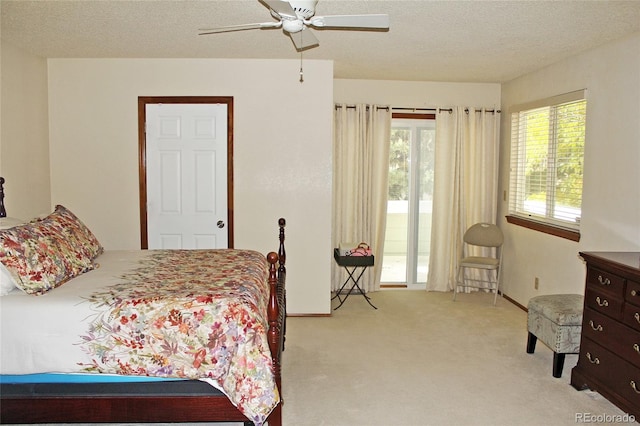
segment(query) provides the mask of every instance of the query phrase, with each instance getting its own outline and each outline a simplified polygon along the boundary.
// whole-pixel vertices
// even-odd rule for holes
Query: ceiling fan
[[[270,9],[271,14],[276,21],[248,24],[235,25],[209,29],[202,29],[199,34],[203,35],[243,30],[281,28],[289,35],[297,51],[302,51],[319,45],[319,41],[310,30],[311,27],[318,29],[344,29],[367,30],[382,30],[389,29],[389,17],[385,14],[347,15],[314,16],[318,0],[292,0],[288,1],[270,0],[259,0]]]

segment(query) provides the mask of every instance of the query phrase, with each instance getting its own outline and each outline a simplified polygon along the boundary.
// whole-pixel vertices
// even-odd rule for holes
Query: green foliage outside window
[[[564,105],[557,108],[558,120],[558,150],[559,154],[556,166],[556,199],[559,204],[580,208],[583,183],[583,169],[584,141],[586,110],[586,103]]]
[[[410,151],[411,130],[407,128],[395,127],[391,130],[390,147],[389,178],[389,200],[408,200],[409,194],[409,171],[411,158]],[[432,199],[434,172],[434,154],[433,156],[435,132],[433,129],[418,129],[418,142],[419,146],[416,152],[419,158],[415,159],[414,163],[420,166],[418,181],[419,200]]]
[[[409,180],[409,165],[410,129],[404,128],[392,128],[390,142],[389,183],[389,189],[388,200],[408,200]]]
[[[525,126],[526,142],[526,166],[525,170],[526,182],[525,199],[545,202],[550,196],[554,197],[556,205],[560,205],[581,208],[583,173],[584,133],[585,128],[586,102],[578,102],[543,108],[527,113]]]

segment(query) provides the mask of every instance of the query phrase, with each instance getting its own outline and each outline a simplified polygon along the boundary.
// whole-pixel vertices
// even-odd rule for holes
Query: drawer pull
[[[588,352],[587,351],[586,356],[590,363],[598,365],[600,362],[599,358],[595,357],[591,357],[593,356]]]
[[[608,307],[609,305],[608,301],[605,299],[600,299],[599,295],[598,297],[597,295],[596,300],[597,304],[601,307]]]
[[[630,385],[636,393],[640,394],[640,389],[638,389],[638,388],[635,381],[633,380],[631,380],[630,383]]]
[[[603,279],[602,275],[599,275],[598,278],[598,280],[601,285],[605,285],[607,286],[611,284],[611,282],[609,278],[605,278]]]
[[[635,320],[639,323],[640,323],[640,313],[636,312],[634,315]]]
[[[631,296],[635,296],[634,297],[638,295],[638,292],[635,290],[633,290],[630,292]]]
[[[640,345],[639,345],[636,343],[634,343],[633,346],[634,351],[635,351],[640,354]]]
[[[591,320],[590,319],[589,324],[594,331],[602,332],[603,331],[603,327],[600,325],[595,326],[593,321]]]

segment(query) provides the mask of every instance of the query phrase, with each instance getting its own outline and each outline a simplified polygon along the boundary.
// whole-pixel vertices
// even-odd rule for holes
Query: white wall
[[[418,108],[427,108],[456,106],[500,108],[500,85],[491,83],[454,83],[432,82],[418,82],[383,80],[361,80],[335,79],[334,84],[334,102],[339,103],[368,103],[395,107]]]
[[[51,203],[50,196],[48,136],[47,85],[47,73],[46,60],[25,53],[5,43],[1,43],[1,110],[2,126],[0,130],[0,175],[6,179],[5,188],[5,203],[8,216],[23,219],[30,219],[39,213],[48,211]]]
[[[107,249],[135,249],[140,247],[139,204],[138,197],[137,96],[234,96],[234,235],[236,248],[253,248],[265,253],[277,249],[277,218],[287,218],[288,313],[330,313],[330,303],[332,136],[332,63],[328,61],[305,61],[305,83],[298,82],[299,61],[186,59],[49,59],[49,110],[50,132],[51,202],[67,206],[86,222]]]
[[[508,295],[524,306],[532,296],[555,293],[584,293],[585,267],[578,255],[578,251],[640,251],[640,33],[632,36],[581,54],[504,84],[502,90],[502,102],[503,116],[501,132],[501,192],[508,188],[510,128],[509,111],[512,106],[580,89],[587,88],[587,122],[585,150],[581,237],[580,242],[574,242],[505,223],[503,216],[507,214],[507,202],[500,204],[501,225],[506,234],[503,277],[504,289]],[[540,279],[539,291],[534,290],[534,279],[537,275]]]

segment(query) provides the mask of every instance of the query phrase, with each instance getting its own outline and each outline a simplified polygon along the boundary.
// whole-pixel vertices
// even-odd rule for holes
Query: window
[[[386,286],[424,287],[427,277],[430,243],[433,187],[435,128],[435,116],[427,114],[393,114],[390,144],[389,185],[387,212],[387,224],[386,228],[381,282]]]
[[[511,165],[509,211],[508,221],[552,234],[579,241],[579,234],[583,185],[583,166],[586,114],[586,101],[583,90],[556,97],[518,108],[511,115]]]

